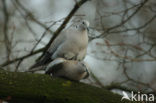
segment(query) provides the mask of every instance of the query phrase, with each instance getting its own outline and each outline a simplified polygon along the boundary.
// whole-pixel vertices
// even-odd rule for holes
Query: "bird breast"
[[[88,39],[87,30],[83,30],[85,31],[78,31],[76,32],[72,35],[66,35],[69,37],[66,37],[71,39],[70,42],[71,40],[71,44],[73,44],[73,46],[77,46],[79,48],[83,49],[87,47],[88,43]]]

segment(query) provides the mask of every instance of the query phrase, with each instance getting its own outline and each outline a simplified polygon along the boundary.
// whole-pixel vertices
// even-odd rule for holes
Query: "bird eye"
[[[85,24],[84,20],[82,23]]]
[[[83,67],[87,67],[86,66],[83,62],[82,65]]]

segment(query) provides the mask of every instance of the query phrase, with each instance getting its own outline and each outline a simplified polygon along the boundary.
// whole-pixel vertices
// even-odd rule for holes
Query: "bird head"
[[[89,22],[86,20],[82,20],[79,26],[80,29],[83,30],[89,30]]]
[[[83,68],[85,74],[86,72],[86,74],[83,79],[85,79],[89,77],[90,71],[89,72],[90,68],[89,66],[86,62],[82,61],[83,62],[80,62],[82,68]]]

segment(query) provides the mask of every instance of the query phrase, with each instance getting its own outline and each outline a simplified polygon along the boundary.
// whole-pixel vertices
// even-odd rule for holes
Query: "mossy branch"
[[[11,96],[10,102],[13,103],[60,103],[121,103],[121,96],[118,95],[111,92],[107,90],[92,86],[82,83],[77,82],[73,82],[66,80],[58,78],[52,78],[48,75],[38,74],[27,73],[17,72],[10,72],[2,70],[0,70],[0,99],[3,99],[9,96],[10,98]],[[125,102],[128,103],[128,101]]]

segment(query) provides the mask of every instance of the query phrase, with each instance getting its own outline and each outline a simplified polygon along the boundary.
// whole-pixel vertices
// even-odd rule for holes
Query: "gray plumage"
[[[76,81],[80,81],[79,80],[87,78],[89,75],[89,68],[87,64],[85,62],[72,60],[66,60],[62,58],[58,58],[56,59],[47,66],[45,72],[47,74],[52,74],[53,77],[61,77],[72,80]]]
[[[75,60],[82,61],[86,55],[87,48],[88,44],[88,36],[87,29],[88,31],[89,22],[85,20],[84,20],[78,24],[74,27],[73,26],[61,32],[61,33],[54,41],[49,48],[47,52],[40,61],[30,68],[32,68],[37,67],[43,65],[44,65],[59,57],[64,58],[68,60]]]

